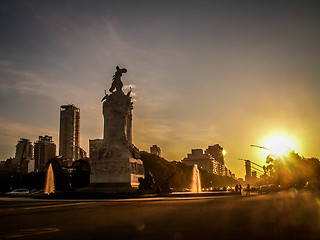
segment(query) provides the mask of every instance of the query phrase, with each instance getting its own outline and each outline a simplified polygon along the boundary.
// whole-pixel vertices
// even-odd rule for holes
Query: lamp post
[[[270,149],[267,148],[263,146],[255,145],[250,145],[251,147],[255,147],[259,148],[264,149],[270,152]]]

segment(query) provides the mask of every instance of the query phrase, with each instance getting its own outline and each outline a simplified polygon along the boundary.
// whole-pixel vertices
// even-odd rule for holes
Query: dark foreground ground
[[[92,239],[174,239],[178,240],[185,239],[254,239],[258,240],[265,239],[320,239],[320,198],[316,195],[303,192],[299,193],[293,192],[282,192],[278,194],[246,197],[237,196],[223,197],[189,198],[181,199],[173,198],[119,200],[78,200],[66,201],[58,200],[50,201],[27,199],[14,199],[0,198],[0,239]]]

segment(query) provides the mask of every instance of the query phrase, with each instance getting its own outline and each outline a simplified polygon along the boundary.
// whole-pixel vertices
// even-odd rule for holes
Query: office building
[[[90,140],[89,138],[89,156],[90,160],[94,160],[99,159],[99,152],[102,147],[103,143],[103,139],[94,139]]]
[[[208,146],[204,153],[202,149],[192,149],[191,154],[188,154],[187,157],[182,160],[182,162],[188,165],[197,165],[199,169],[205,170],[211,173],[222,176],[231,176],[231,173],[229,169],[225,166],[224,161],[224,152],[222,147],[218,144],[215,145],[211,146]]]
[[[59,145],[59,155],[63,156],[67,166],[71,166],[73,162],[80,158],[80,109],[72,104],[67,105],[62,105],[60,108],[60,122]]]
[[[209,154],[210,155],[217,161],[222,165],[224,165],[224,156],[223,152],[224,154],[223,148],[218,144],[216,144],[212,146],[207,146],[209,147],[205,150],[205,154]]]
[[[15,158],[13,159],[12,160],[10,164],[12,168],[13,169],[20,172],[24,174],[27,173],[34,171],[34,167],[33,150],[33,146],[30,140],[24,138],[20,138],[19,142],[17,143],[16,148]]]
[[[39,136],[39,140],[34,143],[34,151],[35,167],[35,171],[40,171],[44,169],[45,165],[48,161],[56,156],[56,144],[52,141],[52,137],[47,135],[43,136]]]
[[[192,149],[191,152],[191,154],[187,154],[187,157],[182,160],[182,162],[188,165],[197,165],[199,169],[202,169],[207,171],[211,173],[215,172],[214,171],[213,164],[214,166],[214,160],[210,155],[206,154],[204,154],[202,149]]]
[[[246,171],[245,180],[246,182],[250,182],[252,178],[251,165],[251,161],[249,160],[245,160],[245,167]]]

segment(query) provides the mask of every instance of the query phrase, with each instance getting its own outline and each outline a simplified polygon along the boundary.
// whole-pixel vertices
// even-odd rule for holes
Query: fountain
[[[55,188],[54,178],[54,174],[52,166],[51,162],[47,170],[46,180],[45,184],[44,193],[48,195],[54,192]]]
[[[191,191],[194,193],[198,193],[202,192],[201,187],[200,175],[199,170],[197,165],[195,164],[193,168],[193,176],[192,180]]]

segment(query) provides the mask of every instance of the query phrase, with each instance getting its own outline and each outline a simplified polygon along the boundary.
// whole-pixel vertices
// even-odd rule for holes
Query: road
[[[106,200],[91,200],[49,201],[29,199],[14,199],[0,198],[0,239],[61,239],[171,239],[175,240],[190,239],[314,239],[320,239],[320,201],[318,196],[307,193],[283,192],[277,194],[247,197],[243,196],[192,198],[181,199],[177,198]]]

